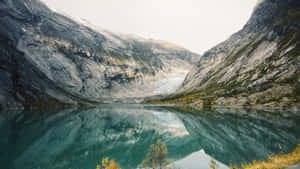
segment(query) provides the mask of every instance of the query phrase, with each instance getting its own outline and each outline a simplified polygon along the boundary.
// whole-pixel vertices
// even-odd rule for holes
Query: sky
[[[257,0],[43,0],[52,8],[76,18],[86,20],[95,25],[113,32],[128,34],[138,35],[145,38],[169,41],[184,47],[190,50],[201,54],[221,42],[227,39],[228,37],[242,28],[250,17]]]

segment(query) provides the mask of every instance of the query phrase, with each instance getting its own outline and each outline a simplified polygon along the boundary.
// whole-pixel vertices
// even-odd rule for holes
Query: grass
[[[300,145],[299,143],[297,147],[293,152],[286,154],[282,154],[274,156],[270,156],[267,161],[254,161],[250,164],[246,165],[242,165],[242,169],[282,169],[295,164],[300,163]],[[230,168],[233,169],[241,169],[237,167],[230,165]]]
[[[263,85],[259,85],[257,89],[254,85],[254,87],[250,89],[246,90],[239,89],[234,86],[242,85],[234,83],[235,84],[224,85],[224,91],[220,93],[215,93],[215,92],[222,89],[214,86],[205,90],[200,90],[189,93],[183,93],[163,98],[159,100],[152,100],[145,103],[152,104],[169,104],[188,105],[204,107],[209,107],[215,104],[219,97],[231,98],[235,98],[238,102],[240,97],[247,98],[254,93],[266,92],[261,96],[259,96],[257,100],[248,101],[244,106],[252,106],[260,104],[264,104],[273,102],[279,104],[284,97],[290,98],[290,101],[286,104],[291,105],[295,103],[299,102],[300,87],[292,85],[293,89],[293,93],[287,92],[289,93],[285,92],[289,85],[285,84],[271,83],[267,83]],[[231,106],[231,104],[225,104],[225,106]],[[275,90],[265,91],[272,88]]]

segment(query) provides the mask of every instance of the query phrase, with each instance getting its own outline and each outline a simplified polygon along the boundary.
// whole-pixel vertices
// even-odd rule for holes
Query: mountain
[[[179,103],[199,105],[207,104],[210,105],[214,104],[230,106],[231,105],[250,106],[254,105],[275,106],[287,106],[291,107],[299,106],[300,96],[300,0],[260,0],[257,4],[251,17],[243,29],[234,34],[227,40],[221,43],[204,53],[198,63],[188,74],[181,88],[176,93],[156,102],[163,103]]]
[[[85,22],[76,21],[67,16],[55,12],[50,9],[42,2],[38,0],[0,0],[0,105],[1,109],[32,106],[37,107],[63,105],[84,104],[94,102],[99,103],[154,95],[158,84],[154,82],[165,79],[171,76],[182,76],[199,59],[198,55],[176,45],[163,41],[157,41],[133,36],[117,34],[91,25]]]

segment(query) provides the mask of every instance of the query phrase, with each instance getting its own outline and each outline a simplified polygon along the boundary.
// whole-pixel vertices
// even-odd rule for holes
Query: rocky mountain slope
[[[141,97],[153,95],[156,85],[154,81],[184,74],[200,56],[183,48],[167,42],[150,40],[130,36],[115,34],[82,22],[77,22],[64,15],[52,11],[45,4],[38,0],[0,0],[0,98],[1,109],[28,106],[47,106],[65,104],[83,104],[93,102],[103,102],[118,99]]]
[[[219,44],[208,51],[203,55],[197,65],[187,76],[180,90],[175,94],[161,100],[164,103],[191,103],[197,105],[209,104],[253,106],[252,105],[292,106],[299,105],[300,97],[300,0],[260,0],[255,8],[253,13],[250,19],[242,30],[234,34],[227,40]]]

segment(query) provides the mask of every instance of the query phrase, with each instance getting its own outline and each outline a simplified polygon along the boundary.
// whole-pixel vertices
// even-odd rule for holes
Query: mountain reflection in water
[[[90,108],[69,109],[57,112],[25,112],[11,117],[10,112],[0,113],[0,165],[6,169],[22,168],[27,169],[66,169],[70,168],[77,169],[93,169],[100,161],[102,157],[109,157],[115,159],[122,168],[138,168],[150,145],[160,139],[168,146],[168,159],[184,168],[190,169],[199,168],[209,168],[209,160],[213,158],[220,162],[221,168],[227,168],[230,162],[238,165],[256,160],[266,159],[270,155],[280,153],[279,145],[283,146],[283,151],[288,152],[295,148],[300,136],[300,125],[298,117],[285,117],[263,112],[249,112],[253,117],[235,115],[226,110],[218,111],[205,110],[194,113],[188,113],[170,108],[144,105],[131,105],[113,104]]]

